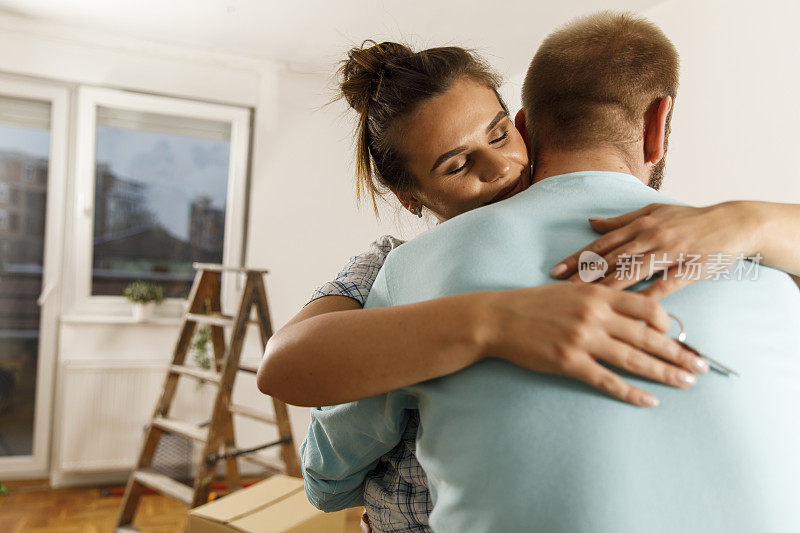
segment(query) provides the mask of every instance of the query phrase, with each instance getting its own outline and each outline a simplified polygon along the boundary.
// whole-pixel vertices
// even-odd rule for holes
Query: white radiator
[[[128,469],[134,467],[144,435],[143,430],[153,413],[165,379],[167,364],[159,362],[142,362],[74,361],[62,365],[59,413],[59,470],[66,472],[83,472]],[[199,385],[195,379],[180,378],[177,394],[170,415],[197,423],[205,422],[210,415],[215,390],[213,384]]]

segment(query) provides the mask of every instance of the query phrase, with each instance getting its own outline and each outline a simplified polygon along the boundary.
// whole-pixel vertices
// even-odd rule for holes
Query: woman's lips
[[[508,198],[516,194],[522,190],[522,176],[513,183],[501,191],[490,201],[486,205],[492,204],[497,202]]]

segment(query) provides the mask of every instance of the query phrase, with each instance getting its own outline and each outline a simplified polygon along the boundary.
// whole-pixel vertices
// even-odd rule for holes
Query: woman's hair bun
[[[348,58],[343,61],[339,70],[341,94],[352,108],[362,114],[366,112],[370,100],[378,89],[387,66],[394,60],[401,58],[406,58],[414,55],[413,50],[402,44],[391,42],[376,43],[371,40],[365,40],[360,47],[351,49],[348,53]]]

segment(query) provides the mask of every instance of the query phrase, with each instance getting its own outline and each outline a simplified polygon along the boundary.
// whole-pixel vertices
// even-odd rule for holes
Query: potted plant
[[[209,325],[204,325],[197,328],[195,332],[191,345],[191,351],[193,359],[198,366],[206,370],[212,369],[211,342],[211,329]],[[198,386],[206,384],[205,380],[198,378]]]
[[[163,301],[163,288],[155,283],[138,280],[129,284],[124,291],[124,296],[134,304],[133,311],[134,318],[140,322],[147,320],[153,317],[156,305]]]

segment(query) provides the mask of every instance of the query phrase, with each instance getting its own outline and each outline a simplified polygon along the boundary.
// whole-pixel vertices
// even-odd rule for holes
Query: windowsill
[[[132,316],[116,315],[76,315],[64,315],[60,317],[60,322],[67,324],[124,324],[154,326],[164,326],[173,327],[181,325],[183,317],[155,317],[141,321],[136,319]]]

